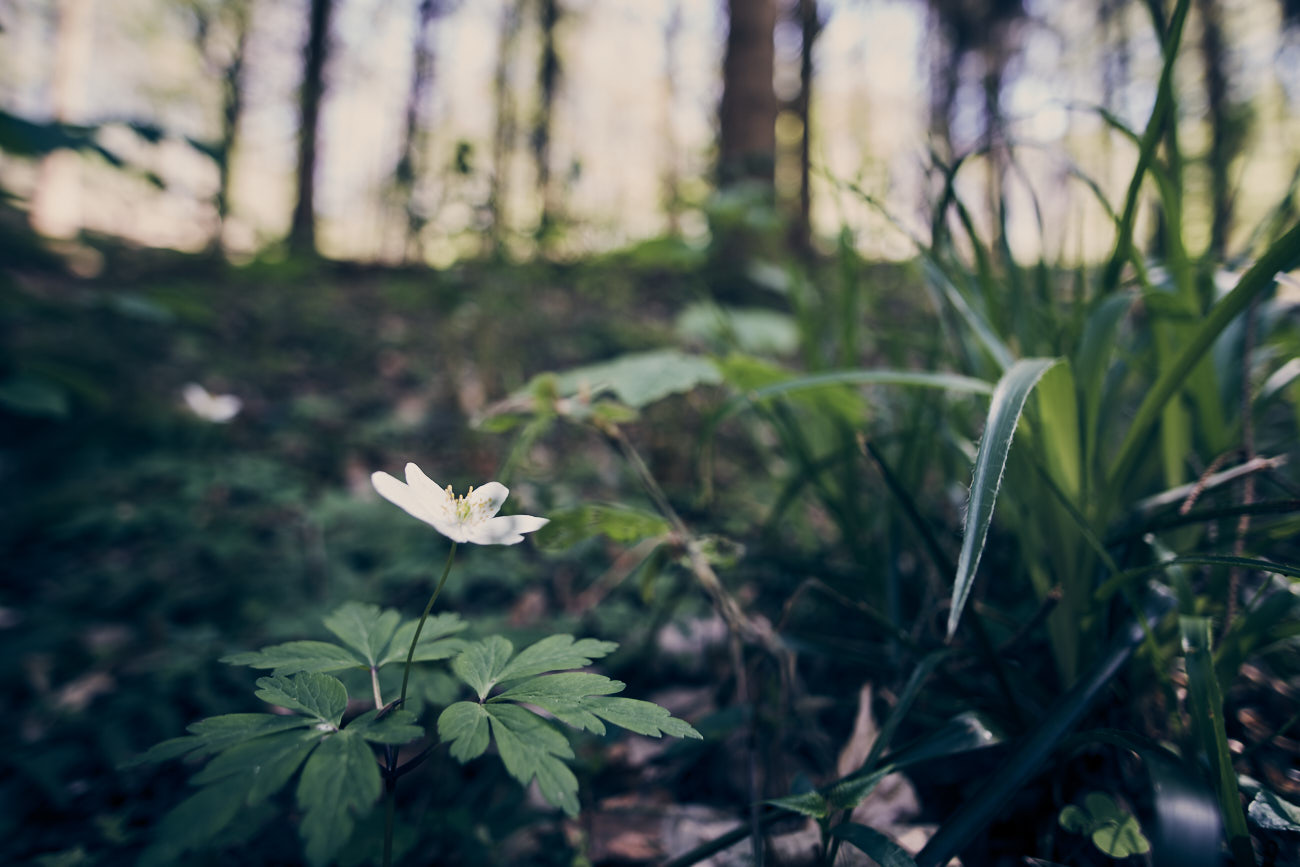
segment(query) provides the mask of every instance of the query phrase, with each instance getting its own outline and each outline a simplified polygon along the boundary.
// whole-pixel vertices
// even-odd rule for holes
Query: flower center
[[[473,502],[470,499],[475,489],[472,485],[464,496],[456,496],[451,486],[449,484],[445,490],[452,503],[452,510],[457,521],[463,524],[485,520],[489,505],[488,501]]]

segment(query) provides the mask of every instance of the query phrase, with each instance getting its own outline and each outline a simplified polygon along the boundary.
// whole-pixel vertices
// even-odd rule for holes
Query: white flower
[[[212,423],[226,423],[235,417],[242,409],[242,401],[236,395],[212,395],[200,385],[191,383],[184,387],[182,394],[187,407],[199,417]]]
[[[407,483],[402,482],[385,472],[372,473],[372,482],[378,493],[413,516],[427,523],[455,542],[462,543],[513,545],[523,540],[523,534],[536,531],[548,523],[548,519],[524,515],[496,516],[510,491],[495,480],[477,488],[471,487],[468,493],[460,497],[454,495],[450,486],[441,488],[424,474],[416,464],[408,463],[405,468]]]

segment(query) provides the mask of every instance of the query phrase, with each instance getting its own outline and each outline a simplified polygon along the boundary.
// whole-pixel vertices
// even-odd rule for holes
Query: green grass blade
[[[1223,715],[1223,701],[1211,654],[1211,620],[1204,617],[1179,617],[1188,679],[1188,703],[1199,748],[1205,752],[1212,769],[1221,812],[1235,864],[1239,867],[1254,867],[1255,861],[1249,833],[1241,806],[1236,775],[1227,743]]]
[[[1182,387],[1194,368],[1227,325],[1248,306],[1251,300],[1271,287],[1276,274],[1289,270],[1300,260],[1300,223],[1297,223],[1271,246],[1239,281],[1234,289],[1216,304],[1173,362],[1160,376],[1144,398],[1123,440],[1108,480],[1108,486],[1114,491],[1125,481],[1132,469],[1151,427],[1168,402]]]
[[[872,828],[858,823],[844,823],[832,829],[831,836],[846,841],[863,852],[881,867],[916,867],[916,863],[905,850],[887,836]]]
[[[1059,363],[1057,359],[1036,358],[1017,361],[1007,371],[1000,380],[994,392],[985,429],[977,452],[965,522],[963,545],[959,556],[953,588],[953,600],[949,615],[947,637],[950,641],[955,633],[976,575],[1015,430],[1030,392],[1047,370]]]
[[[1165,58],[1159,81],[1156,100],[1150,119],[1141,139],[1137,164],[1127,192],[1113,253],[1104,270],[1101,282],[1101,291],[1106,294],[1118,285],[1120,271],[1124,262],[1131,254],[1133,227],[1138,199],[1143,179],[1162,138],[1173,101],[1172,77],[1184,24],[1191,0],[1180,0],[1174,11],[1163,46]]]

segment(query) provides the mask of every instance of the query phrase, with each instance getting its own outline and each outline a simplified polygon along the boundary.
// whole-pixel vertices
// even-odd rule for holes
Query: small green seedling
[[[1135,817],[1117,804],[1111,796],[1102,792],[1088,792],[1083,799],[1083,806],[1071,804],[1063,808],[1058,817],[1059,825],[1069,832],[1088,835],[1097,849],[1111,858],[1120,859],[1149,852],[1150,844],[1143,835]]]

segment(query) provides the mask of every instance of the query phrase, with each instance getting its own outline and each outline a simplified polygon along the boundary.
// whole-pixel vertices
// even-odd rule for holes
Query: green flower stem
[[[396,706],[401,707],[405,702],[413,656],[427,618],[449,575],[458,544],[453,541],[440,579],[426,605],[420,619],[408,650],[399,700]],[[383,858],[383,867],[390,867],[392,860],[392,847],[396,799],[395,794],[397,778],[395,763],[395,756],[390,758],[385,781],[385,824]],[[376,696],[378,696],[376,681]]]
[[[441,577],[422,614],[408,651],[398,706],[404,705],[414,651],[428,616],[447,579],[453,562],[457,547],[457,543],[453,540]]]

